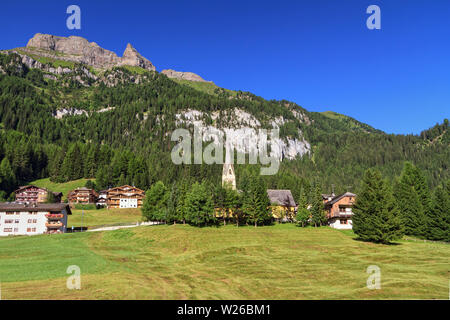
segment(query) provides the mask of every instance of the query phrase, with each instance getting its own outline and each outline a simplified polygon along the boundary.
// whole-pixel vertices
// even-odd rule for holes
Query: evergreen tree
[[[100,167],[97,172],[96,179],[96,183],[99,190],[104,190],[108,188],[109,188],[109,183],[108,179],[107,168],[105,167]]]
[[[270,201],[267,194],[267,190],[265,186],[264,182],[261,177],[257,175],[253,175],[252,179],[248,182],[248,190],[244,191],[245,192],[243,202],[243,210],[246,216],[248,221],[253,224],[256,228],[258,224],[270,224],[272,217],[270,206]]]
[[[380,172],[372,169],[368,169],[365,174],[362,182],[362,186],[353,208],[353,231],[363,240],[387,244],[402,237],[403,231],[393,195],[387,181],[383,180]]]
[[[234,217],[236,220],[237,225],[239,225],[239,219],[242,218],[239,213],[241,205],[241,200],[238,192],[230,187],[229,186],[225,186],[224,191],[225,189],[225,200],[224,204],[225,214],[224,225],[225,223],[225,219],[230,217]]]
[[[431,240],[450,241],[450,191],[444,186],[440,186],[435,190],[434,194],[431,208],[428,214],[427,221],[427,230],[426,237]]]
[[[402,222],[405,228],[405,233],[409,235],[420,236],[425,236],[426,220],[426,215],[430,206],[430,199],[429,190],[424,177],[420,170],[409,162],[406,162],[403,169],[400,179],[395,185],[395,192],[396,204],[398,208]]]
[[[306,208],[308,207],[307,196],[304,188],[301,188],[298,203],[298,207],[296,217],[297,224],[302,225],[300,226],[305,227],[307,225],[310,218],[310,213],[308,209]]]
[[[8,159],[6,157],[1,161],[0,166],[0,182],[1,180],[0,186],[1,190],[5,191],[7,193],[12,192],[15,187],[16,181],[16,179],[10,163]]]
[[[167,202],[170,195],[167,190],[163,182],[159,181],[153,185],[150,190],[147,190],[143,205],[142,210],[143,217],[148,221],[167,221]]]
[[[320,189],[317,185],[314,189],[314,192],[312,196],[311,213],[310,211],[311,217],[311,222],[315,227],[320,226],[321,226],[326,223],[326,218],[325,213],[324,206],[321,194]]]

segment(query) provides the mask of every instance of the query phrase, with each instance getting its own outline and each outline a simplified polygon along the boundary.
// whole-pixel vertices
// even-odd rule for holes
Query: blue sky
[[[80,35],[121,56],[128,41],[160,71],[167,68],[194,72],[222,87],[252,92],[268,99],[285,99],[293,101],[311,111],[323,111],[330,110],[348,115],[389,133],[417,133],[450,116],[450,0],[392,0],[388,1],[340,0],[308,0],[274,1],[234,0],[108,1],[102,0],[80,1],[23,1],[2,3],[0,14],[0,49],[6,49],[23,46],[37,32],[63,36]],[[80,5],[82,13],[82,30],[68,30],[66,26],[66,8],[72,4]],[[376,3],[381,9],[381,30],[368,30],[366,26],[366,7]]]

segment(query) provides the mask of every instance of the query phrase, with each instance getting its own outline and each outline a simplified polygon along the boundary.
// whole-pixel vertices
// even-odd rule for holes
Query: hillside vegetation
[[[0,275],[3,299],[448,299],[449,265],[450,245],[430,242],[401,241],[389,246],[356,241],[349,234],[328,228],[298,228],[292,225],[278,225],[270,227],[243,227],[197,228],[181,225],[164,225],[103,232],[8,238],[0,239]],[[66,270],[69,265],[78,265],[81,269],[81,290],[67,290],[66,285],[67,277]],[[376,264],[381,270],[381,290],[369,290],[366,286],[367,277],[366,268]]]
[[[170,153],[175,144],[170,139],[170,133],[177,127],[176,116],[190,110],[196,110],[203,113],[203,123],[221,128],[245,126],[235,120],[236,109],[244,112],[260,122],[259,128],[272,128],[273,121],[279,121],[281,139],[305,139],[311,146],[311,152],[292,160],[284,159],[278,174],[264,178],[268,188],[292,189],[296,199],[301,186],[319,185],[324,192],[330,192],[332,183],[336,192],[357,191],[364,171],[375,166],[390,180],[399,175],[405,161],[410,161],[424,171],[429,187],[433,188],[450,177],[450,135],[448,120],[419,135],[389,135],[351,118],[329,112],[323,114],[311,112],[292,102],[267,100],[248,92],[214,89],[212,83],[178,83],[159,73],[129,67],[115,68],[103,71],[94,78],[84,65],[74,64],[71,73],[56,75],[37,69],[30,69],[23,64],[20,56],[0,54],[0,178],[0,198],[9,199],[15,187],[37,179],[47,178],[58,183],[96,176],[98,188],[131,183],[145,190],[161,179],[168,186],[181,180],[196,181],[206,180],[214,184],[220,184],[222,167],[218,165],[177,166],[172,163]],[[239,189],[240,178],[249,166],[240,164],[236,169]],[[66,116],[56,117],[57,112],[65,112]],[[217,113],[218,117],[213,121],[212,113]]]

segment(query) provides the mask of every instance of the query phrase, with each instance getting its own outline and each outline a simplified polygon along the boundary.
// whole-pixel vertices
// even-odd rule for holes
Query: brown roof
[[[332,205],[340,200],[345,197],[356,197],[356,194],[350,193],[351,192],[346,192],[346,193],[336,196],[332,199],[324,204],[327,205]]]
[[[32,185],[25,185],[27,186],[22,186],[18,188],[15,192],[16,193],[24,189],[31,188],[35,188],[48,191],[46,188],[36,187],[38,186]]]
[[[52,211],[50,212],[59,211],[66,209],[67,213],[68,214],[72,215],[69,205],[64,203],[47,203],[49,204],[44,203],[32,204],[28,205],[16,203],[0,203],[0,212],[23,211],[31,212],[44,211]]]
[[[52,192],[54,196],[61,196],[64,194],[61,192],[53,192],[46,188],[40,187],[33,185],[29,185],[25,186],[22,186],[14,192],[17,193],[25,189],[32,188],[36,188],[42,190],[44,190],[48,192]]]
[[[296,205],[294,199],[290,190],[272,190],[268,189],[267,192],[270,202],[273,204],[282,205],[280,206],[295,207]]]

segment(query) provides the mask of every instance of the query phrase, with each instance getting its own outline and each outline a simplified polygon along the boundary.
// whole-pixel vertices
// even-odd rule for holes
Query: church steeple
[[[234,165],[225,163],[223,167],[222,182],[222,186],[229,185],[234,190],[236,190],[236,181],[234,169]]]

